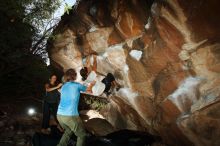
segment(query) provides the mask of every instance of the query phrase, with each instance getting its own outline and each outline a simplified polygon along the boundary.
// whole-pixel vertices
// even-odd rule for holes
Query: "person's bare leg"
[[[121,87],[119,83],[118,83],[114,80],[112,83],[112,87],[116,88],[117,92]]]
[[[85,66],[87,67],[89,74],[91,71],[95,71],[96,73],[97,69],[97,56],[95,55],[90,55],[86,57],[86,62]],[[93,57],[93,64],[91,64],[91,57]]]
[[[97,70],[97,56],[96,55],[92,55],[93,59],[93,65],[91,66],[92,70],[96,72]]]
[[[91,65],[90,56],[89,54],[86,58],[86,62],[85,67],[87,67],[88,72],[91,72]]]

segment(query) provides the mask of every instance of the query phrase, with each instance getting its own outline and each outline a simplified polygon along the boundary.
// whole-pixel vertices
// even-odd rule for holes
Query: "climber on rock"
[[[111,73],[109,73],[105,76],[101,75],[98,73],[97,72],[97,56],[95,55],[90,56],[92,57],[87,57],[85,67],[83,67],[80,71],[80,75],[82,76],[82,80],[83,80],[85,84],[88,84],[93,81],[96,81],[96,84],[93,86],[92,91],[93,95],[97,96],[101,96],[104,92],[107,96],[111,93],[110,91],[111,87],[117,87],[118,90],[120,87],[120,86],[116,81],[114,75]]]

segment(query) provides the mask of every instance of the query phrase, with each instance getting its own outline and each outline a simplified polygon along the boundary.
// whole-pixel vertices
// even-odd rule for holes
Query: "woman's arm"
[[[61,83],[59,84],[55,87],[50,88],[49,85],[50,84],[45,84],[45,88],[47,92],[48,92],[58,89],[63,85]]]

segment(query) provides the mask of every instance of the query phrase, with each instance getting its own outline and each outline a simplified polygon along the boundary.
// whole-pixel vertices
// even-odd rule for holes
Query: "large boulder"
[[[126,129],[147,131],[161,136],[166,143],[173,145],[187,146],[194,145],[198,146],[209,145],[220,145],[218,140],[220,129],[219,123],[220,115],[216,114],[214,117],[209,115],[203,116],[205,111],[201,110],[206,107],[206,113],[218,111],[218,108],[212,108],[213,104],[219,100],[220,90],[220,19],[218,19],[220,12],[219,6],[220,1],[216,0],[207,1],[173,0],[162,1],[158,0],[111,0],[107,1],[95,0],[80,0],[69,14],[65,14],[54,32],[55,39],[48,40],[48,49],[50,57],[56,65],[58,65],[64,70],[71,68],[78,70],[83,66],[83,58],[94,53],[98,55],[98,69],[100,73],[105,74],[109,72],[113,73],[122,87],[120,90],[114,93],[106,107],[100,111],[106,120],[117,129]],[[207,127],[212,127],[212,138],[206,138],[211,135],[202,135],[208,133]]]

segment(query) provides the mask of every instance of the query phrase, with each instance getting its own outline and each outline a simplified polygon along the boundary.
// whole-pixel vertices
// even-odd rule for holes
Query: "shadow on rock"
[[[120,146],[124,145],[129,146],[143,146],[150,145],[156,142],[161,142],[161,141],[160,137],[154,136],[148,133],[135,131],[127,130],[121,130],[107,135],[105,136],[98,136],[90,135],[87,137],[86,146]],[[35,133],[33,137],[33,146],[56,146],[58,143],[62,135],[55,127],[51,127],[51,133],[50,135],[46,135],[41,133]],[[71,145],[71,146],[75,145],[76,141],[76,137],[73,135],[69,143],[69,146]]]

